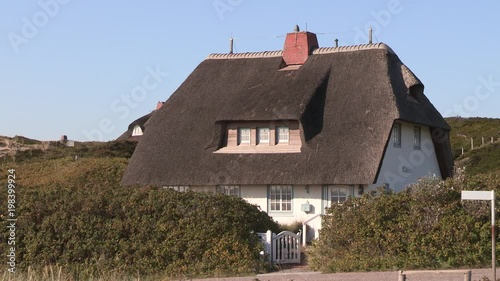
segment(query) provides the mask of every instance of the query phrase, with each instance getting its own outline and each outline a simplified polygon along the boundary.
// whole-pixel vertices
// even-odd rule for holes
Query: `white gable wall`
[[[401,147],[395,147],[393,140],[392,131],[389,141],[383,160],[381,168],[376,184],[370,185],[370,189],[385,185],[398,192],[408,185],[417,182],[420,178],[432,176],[441,178],[439,166],[436,156],[429,128],[429,127],[398,121],[401,125]],[[414,148],[414,126],[419,126],[421,129],[421,146],[420,150]]]

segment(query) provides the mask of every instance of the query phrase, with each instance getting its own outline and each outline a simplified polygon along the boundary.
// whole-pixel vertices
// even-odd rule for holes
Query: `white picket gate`
[[[284,231],[278,234],[272,233],[270,230],[266,233],[257,233],[264,245],[265,251],[269,257],[269,261],[274,264],[301,263],[301,235],[300,230],[297,234],[289,231]]]

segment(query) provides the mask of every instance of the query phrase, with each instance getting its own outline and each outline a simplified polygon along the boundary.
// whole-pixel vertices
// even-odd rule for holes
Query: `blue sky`
[[[41,0],[37,1],[0,1],[0,135],[12,136],[20,135],[43,140],[57,140],[63,133],[73,140],[111,140],[119,136],[132,121],[154,109],[157,102],[166,100],[201,61],[211,53],[227,52],[231,35],[235,38],[235,51],[240,52],[282,49],[285,34],[292,31],[295,24],[317,34],[320,46],[332,46],[336,37],[341,45],[366,43],[366,32],[370,25],[374,30],[374,41],[387,43],[400,58],[425,84],[425,93],[438,110],[445,116],[475,116],[500,118],[500,30],[500,1],[432,1],[428,0],[332,1],[267,1],[253,0],[162,1],[158,0],[127,1],[65,0]]]

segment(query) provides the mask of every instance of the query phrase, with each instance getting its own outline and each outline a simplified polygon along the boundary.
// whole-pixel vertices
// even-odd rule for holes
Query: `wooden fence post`
[[[406,281],[406,276],[407,275],[403,274],[403,271],[399,271],[399,276],[398,280],[401,281]]]
[[[472,273],[471,275],[471,270],[469,270],[465,273],[464,274],[464,281],[471,281],[471,277]]]

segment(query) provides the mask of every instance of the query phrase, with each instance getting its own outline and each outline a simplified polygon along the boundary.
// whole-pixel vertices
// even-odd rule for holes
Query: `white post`
[[[474,148],[474,141],[472,137],[471,139],[471,150],[475,149]]]
[[[482,137],[482,146],[484,146],[484,137]]]
[[[272,242],[273,234],[271,230],[268,230],[266,233],[266,250],[268,254],[269,258],[269,262],[272,263],[273,261],[273,255],[272,250],[273,252],[273,247]]]
[[[492,136],[491,138],[491,142],[493,145],[494,141],[494,138]]]
[[[304,222],[302,225],[302,244],[305,248],[307,241],[306,242],[307,231],[306,233],[307,229],[307,226]]]
[[[495,190],[488,191],[461,191],[461,200],[491,200],[491,228],[492,250],[492,272],[493,280],[496,280],[496,245],[495,224]]]
[[[493,280],[497,280],[496,277],[496,246],[495,227],[495,193],[496,192],[492,191],[491,210],[492,224],[491,228],[492,240],[492,266]]]

